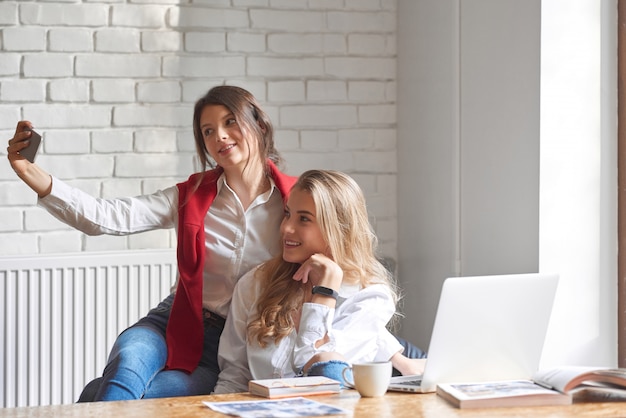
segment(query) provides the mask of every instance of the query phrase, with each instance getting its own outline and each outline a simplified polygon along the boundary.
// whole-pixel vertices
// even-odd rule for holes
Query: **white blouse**
[[[240,277],[255,266],[269,259],[280,250],[279,229],[284,213],[282,197],[271,178],[271,189],[256,198],[246,211],[235,193],[227,184],[223,174],[218,180],[218,193],[205,218],[206,262],[204,268],[203,307],[226,317],[235,284]],[[107,199],[96,198],[53,177],[51,193],[37,202],[59,220],[89,235],[125,235],[158,229],[178,228],[178,188],[174,186],[144,196]]]
[[[257,299],[261,291],[258,279],[254,277],[255,269],[243,276],[235,287],[230,313],[220,340],[218,359],[221,372],[214,393],[244,392],[248,390],[248,381],[254,379],[295,377],[315,353],[322,352],[339,352],[350,363],[369,361],[388,361],[394,353],[402,352],[402,346],[385,328],[395,311],[394,302],[387,286],[380,284],[361,289],[357,286],[342,285],[336,307],[332,310],[323,304],[307,303],[303,305],[299,328],[281,340],[278,344],[270,343],[262,349],[257,342],[247,340],[247,326],[257,315]],[[315,343],[327,334],[329,338],[328,343],[316,348]]]

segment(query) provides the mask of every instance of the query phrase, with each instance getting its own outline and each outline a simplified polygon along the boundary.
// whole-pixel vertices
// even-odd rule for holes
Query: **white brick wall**
[[[191,127],[193,103],[212,86],[226,83],[243,86],[259,98],[275,124],[277,145],[287,162],[287,172],[296,175],[309,168],[332,168],[350,173],[363,187],[384,255],[396,257],[397,224],[396,195],[396,0],[216,0],[197,2],[189,0],[62,0],[4,1],[0,2],[0,131],[8,141],[19,119],[30,119],[45,139],[37,162],[49,172],[92,194],[107,197],[149,193],[184,179],[194,171],[194,148]],[[170,247],[176,244],[172,231],[156,231],[129,237],[88,237],[67,227],[36,206],[36,195],[16,178],[6,159],[0,166],[0,255]]]

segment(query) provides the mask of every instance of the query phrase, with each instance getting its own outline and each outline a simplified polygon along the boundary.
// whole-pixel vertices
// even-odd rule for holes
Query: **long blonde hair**
[[[397,302],[396,288],[392,276],[376,257],[377,238],[369,222],[365,198],[358,184],[349,176],[341,172],[330,170],[311,170],[302,174],[292,189],[309,193],[315,202],[316,218],[332,258],[344,272],[344,282],[366,287],[373,284],[386,284]],[[268,341],[278,342],[294,329],[292,313],[300,308],[304,301],[304,286],[291,278],[301,264],[285,262],[280,253],[256,270],[256,280],[260,280],[262,292],[258,300],[257,317],[248,325],[248,336],[250,341],[256,339],[261,347],[265,347]]]

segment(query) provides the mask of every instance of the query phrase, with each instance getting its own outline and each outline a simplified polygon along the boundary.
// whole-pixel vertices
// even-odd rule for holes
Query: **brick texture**
[[[196,169],[191,124],[194,102],[212,86],[231,83],[249,89],[259,99],[275,124],[277,145],[286,160],[287,172],[297,175],[309,168],[341,169],[354,177],[365,190],[371,218],[379,236],[382,254],[396,258],[397,223],[396,196],[396,0],[325,0],[105,1],[83,0],[52,2],[48,0],[0,1],[0,132],[5,139],[11,138],[18,119],[31,120],[44,139],[37,161],[45,170],[92,194],[106,198],[152,192],[186,178]],[[36,195],[16,177],[6,160],[0,166],[0,251],[3,255],[59,252],[159,248],[175,245],[174,231],[156,231],[129,237],[88,237],[69,228],[36,206]]]

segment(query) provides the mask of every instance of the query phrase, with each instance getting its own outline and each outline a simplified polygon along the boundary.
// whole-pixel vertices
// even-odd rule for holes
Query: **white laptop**
[[[559,277],[555,274],[525,274],[501,275],[449,278],[444,281],[432,333],[424,375],[393,377],[388,390],[422,393],[435,391],[437,383],[468,382],[499,380],[529,379],[538,368],[550,318]]]

